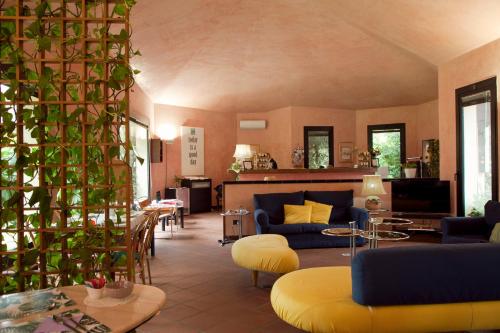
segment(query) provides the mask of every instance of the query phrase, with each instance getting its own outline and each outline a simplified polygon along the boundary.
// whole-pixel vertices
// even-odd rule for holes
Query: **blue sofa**
[[[500,221],[500,202],[490,200],[485,204],[484,209],[485,215],[481,217],[451,217],[443,218],[441,222],[442,234],[442,243],[448,244],[463,243],[484,243],[488,242],[492,230],[496,223]]]
[[[334,227],[348,227],[348,221],[356,221],[357,228],[361,229],[365,229],[365,223],[368,219],[368,214],[366,210],[353,207],[353,191],[302,191],[290,193],[280,193],[254,194],[254,220],[257,234],[280,234],[287,238],[290,247],[295,249],[306,248],[337,247],[349,247],[349,237],[334,237],[321,234],[322,230]],[[289,224],[284,224],[284,204],[297,205],[304,205],[304,200],[308,200],[330,205],[334,207],[330,216],[329,224],[315,224],[311,223]],[[365,243],[364,239],[357,237],[356,244],[360,246]]]

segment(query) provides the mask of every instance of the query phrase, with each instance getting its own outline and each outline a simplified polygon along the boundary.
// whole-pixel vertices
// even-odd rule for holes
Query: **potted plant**
[[[414,178],[416,177],[417,165],[415,162],[409,162],[407,163],[403,163],[402,166],[403,170],[404,168],[405,178]]]

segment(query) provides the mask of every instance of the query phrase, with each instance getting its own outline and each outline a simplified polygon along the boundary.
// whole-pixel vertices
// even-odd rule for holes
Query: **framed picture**
[[[252,161],[243,161],[244,170],[252,170],[253,168]]]
[[[340,143],[339,144],[339,150],[340,162],[353,162],[353,143],[351,142],[342,142]]]

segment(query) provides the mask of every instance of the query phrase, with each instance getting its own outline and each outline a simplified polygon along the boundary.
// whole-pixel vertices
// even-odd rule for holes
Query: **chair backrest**
[[[154,236],[154,229],[158,222],[159,215],[159,211],[154,211],[147,215],[144,222],[143,238],[141,243],[139,243],[138,250],[139,256],[146,255],[146,251],[151,247],[152,240]]]
[[[141,208],[142,209],[147,206],[149,205],[149,201],[146,197],[146,199],[139,200],[139,205]]]

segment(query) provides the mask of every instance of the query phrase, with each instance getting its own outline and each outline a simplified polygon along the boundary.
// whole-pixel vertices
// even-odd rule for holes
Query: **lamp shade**
[[[386,194],[382,183],[382,179],[380,175],[363,175],[363,184],[361,196],[374,196],[384,194]]]
[[[244,159],[251,158],[253,155],[251,150],[251,146],[247,144],[237,144],[235,150],[233,157],[237,159]]]

